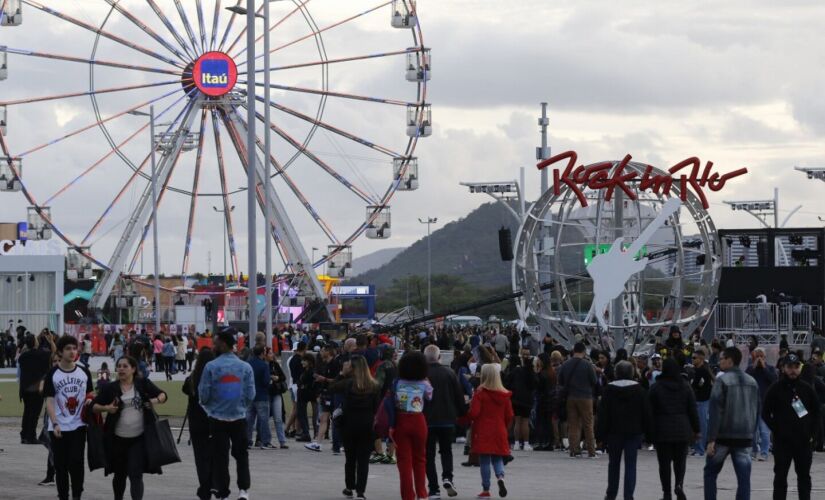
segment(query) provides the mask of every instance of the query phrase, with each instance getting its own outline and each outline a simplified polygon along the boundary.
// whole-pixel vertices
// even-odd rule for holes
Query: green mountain
[[[462,219],[449,223],[431,233],[432,257],[432,274],[458,277],[466,284],[479,289],[497,289],[510,286],[511,262],[502,262],[499,250],[498,235],[500,227],[510,228],[513,241],[519,231],[517,222],[507,209],[498,202],[490,202],[481,206]],[[427,262],[427,236],[399,253],[383,266],[360,274],[350,281],[354,283],[375,284],[379,295],[396,280],[404,284],[409,276],[418,276],[426,278]]]

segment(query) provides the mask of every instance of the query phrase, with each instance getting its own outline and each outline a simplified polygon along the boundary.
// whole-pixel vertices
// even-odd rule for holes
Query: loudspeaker
[[[502,261],[513,261],[513,254],[511,232],[509,228],[503,227],[499,231],[499,246],[500,254]]]

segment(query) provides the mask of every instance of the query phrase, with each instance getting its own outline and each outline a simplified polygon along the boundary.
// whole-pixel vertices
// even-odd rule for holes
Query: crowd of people
[[[199,335],[148,335],[145,331],[113,334],[105,340],[116,373],[110,375],[105,362],[93,379],[86,347],[89,341],[44,330],[36,336],[21,330],[14,357],[24,409],[20,437],[23,444],[45,444],[49,450],[45,484],[56,483],[59,499],[82,497],[87,424],[102,423],[103,469],[112,476],[114,498],[124,498],[128,481],[131,499],[143,498],[143,474],[161,472],[147,460],[145,434],[158,418],[153,408],[172,398],[148,379],[150,371],[187,374],[182,389],[198,481],[197,498],[230,498],[229,456],[235,460],[238,499],[249,499],[252,482],[249,469],[249,449],[287,449],[291,438],[309,453],[344,454],[344,498],[366,499],[370,465],[391,464],[397,466],[402,500],[455,497],[453,445],[465,445],[462,466],[480,468],[481,498],[508,496],[505,473],[515,451],[560,451],[572,458],[608,457],[606,499],[618,499],[622,464],[624,468],[623,499],[634,498],[638,450],[656,450],[663,499],[683,499],[688,456],[704,456],[704,498],[716,499],[716,479],[729,455],[737,478],[737,499],[749,499],[751,460],[775,460],[774,498],[786,498],[789,467],[794,465],[800,499],[810,498],[813,450],[823,450],[823,420],[825,416],[825,365],[822,358],[825,338],[817,334],[807,356],[780,344],[778,362],[769,365],[765,349],[753,343],[743,349],[716,341],[707,344],[696,336],[687,339],[674,327],[643,354],[602,348],[578,338],[570,351],[549,336],[540,340],[526,332],[476,328],[426,330],[402,334],[359,332],[341,340],[298,328],[277,332],[272,344],[261,331],[251,339],[230,328],[208,335],[211,346],[197,349]],[[37,425],[45,401],[42,432],[37,436]]]

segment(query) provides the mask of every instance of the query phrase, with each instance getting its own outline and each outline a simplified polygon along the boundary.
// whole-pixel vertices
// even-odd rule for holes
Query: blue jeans
[[[763,457],[767,457],[770,450],[770,430],[767,425],[760,416],[758,419],[758,423],[756,431],[754,435],[752,447],[753,449],[753,454],[759,452]]]
[[[271,444],[271,433],[269,425],[269,409],[270,403],[268,399],[263,401],[255,401],[250,404],[247,410],[247,440],[250,445],[254,443],[252,438],[254,429],[257,428],[258,432],[258,440],[263,445]],[[256,421],[257,416],[257,425],[255,425]]]
[[[642,435],[628,435],[614,434],[607,437],[607,447],[609,459],[608,468],[608,487],[606,493],[606,498],[611,500],[617,498],[619,486],[621,460],[624,453],[625,469],[623,495],[626,500],[633,500],[636,482],[636,469],[638,450],[641,445],[642,439]]]
[[[707,436],[709,413],[709,401],[697,401],[696,405],[699,419],[701,438],[694,444],[693,449],[697,454],[704,455],[707,441]]]
[[[733,448],[723,445],[716,444],[715,455],[706,457],[706,464],[704,468],[704,496],[705,500],[716,500],[717,496],[717,488],[716,483],[717,477],[723,466],[727,456],[731,455],[735,473],[737,478],[737,490],[735,500],[750,500],[751,448],[752,447],[743,447]]]
[[[489,491],[491,482],[490,469],[491,463],[497,479],[500,479],[504,477],[504,465],[502,456],[494,455],[480,455],[479,457],[481,477],[482,479],[482,487],[484,491]]]
[[[286,437],[284,432],[283,411],[283,396],[279,394],[277,395],[271,396],[270,403],[271,415],[274,421],[276,434],[278,440],[281,445],[286,444]]]

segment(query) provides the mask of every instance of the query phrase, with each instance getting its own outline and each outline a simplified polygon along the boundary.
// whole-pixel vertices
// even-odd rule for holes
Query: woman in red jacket
[[[490,465],[494,469],[498,485],[500,497],[504,497],[508,494],[504,482],[504,457],[509,455],[508,429],[514,417],[510,399],[512,394],[503,387],[499,371],[495,365],[487,364],[482,367],[480,386],[473,396],[470,409],[467,416],[472,422],[472,445],[471,452],[479,455],[483,491],[479,494],[477,498],[490,498]]]

